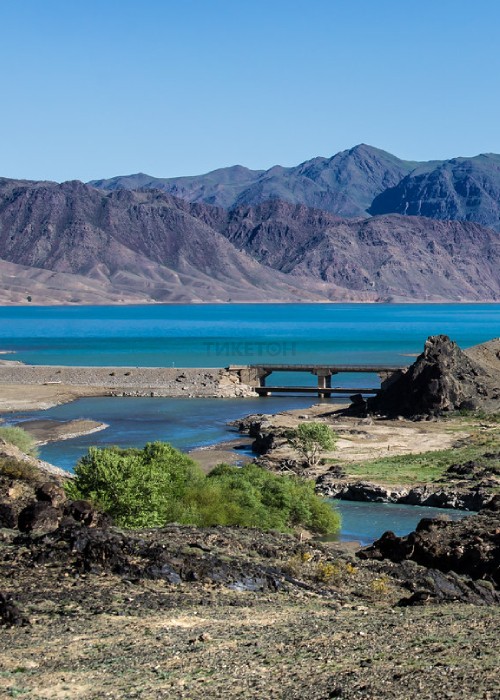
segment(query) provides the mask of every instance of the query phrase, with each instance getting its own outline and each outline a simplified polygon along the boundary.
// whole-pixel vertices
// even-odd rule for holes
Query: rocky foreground
[[[430,473],[436,484],[421,483],[421,493],[477,493],[479,513],[456,523],[443,518],[422,520],[414,532],[402,538],[389,531],[369,547],[360,550],[356,544],[307,540],[307,533],[288,534],[226,527],[197,528],[172,524],[155,530],[122,531],[85,501],[67,501],[62,486],[64,475],[4,444],[0,448],[0,691],[5,697],[56,698],[263,698],[322,700],[326,698],[497,700],[500,696],[500,471],[496,415],[476,412],[474,418],[441,419],[457,410],[470,411],[470,399],[479,400],[473,407],[493,410],[498,376],[492,346],[476,348],[467,361],[447,338],[431,340],[408,373],[406,389],[419,407],[412,420],[388,420],[383,416],[347,415],[250,417],[244,426],[252,435],[268,465],[290,470],[302,466],[280,456],[288,420],[322,419],[335,425],[352,460],[326,466],[323,483],[342,483],[344,468],[360,472],[359,455],[364,449],[392,455],[400,440],[406,442],[401,457],[411,460],[410,438],[413,434],[415,451],[448,440],[450,449],[435,453],[439,469]],[[474,454],[473,460],[445,462],[448,455]],[[356,401],[353,412],[367,412],[368,406]],[[416,472],[397,472],[412,480]],[[411,482],[407,489],[415,494],[419,488]]]
[[[500,603],[500,503],[498,498],[479,514],[461,522],[425,521],[406,539],[387,534],[372,546],[358,552],[354,545],[306,540],[301,536],[226,527],[204,528],[172,525],[156,530],[122,531],[85,502],[66,501],[60,476],[4,454],[0,479],[0,621],[3,627],[0,639],[0,693],[6,697],[55,698],[311,698],[498,698]]]

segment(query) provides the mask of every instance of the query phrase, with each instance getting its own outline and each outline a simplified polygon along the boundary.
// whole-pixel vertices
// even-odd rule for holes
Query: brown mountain
[[[260,262],[297,278],[312,277],[357,292],[375,292],[379,299],[463,300],[500,299],[500,242],[496,233],[477,224],[392,215],[362,219],[341,219],[325,212],[274,201],[255,207],[241,207],[227,213],[218,227],[239,249],[244,250]]]
[[[264,267],[244,252],[238,250],[220,233],[189,213],[190,205],[162,193],[120,191],[105,193],[76,181],[61,184],[23,182],[3,180],[0,184],[0,299],[3,303],[25,301],[28,295],[37,303],[75,302],[80,303],[158,301],[180,302],[213,301],[323,300],[329,292],[325,285],[307,281],[303,284]]]
[[[99,303],[227,301],[277,301],[500,300],[500,243],[497,234],[473,223],[436,221],[415,217],[389,216],[346,220],[322,211],[274,200],[255,207],[242,206],[229,211],[199,203],[189,203],[159,191],[99,190],[76,181],[61,184],[0,180],[0,303],[22,303],[29,295],[34,303]]]

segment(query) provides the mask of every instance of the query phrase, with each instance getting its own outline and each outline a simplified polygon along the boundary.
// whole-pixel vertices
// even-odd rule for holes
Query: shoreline
[[[250,386],[241,383],[236,375],[222,368],[112,367],[89,367],[34,365],[5,361],[0,364],[0,414],[11,411],[44,409],[80,398],[96,396],[127,397],[155,397],[226,398],[253,397],[258,396]]]

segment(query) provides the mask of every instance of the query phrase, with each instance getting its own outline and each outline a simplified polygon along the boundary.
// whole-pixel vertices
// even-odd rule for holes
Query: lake
[[[13,351],[7,358],[35,364],[90,366],[144,366],[221,367],[229,364],[268,363],[334,363],[407,365],[413,355],[421,352],[426,338],[433,334],[447,334],[463,348],[500,335],[500,304],[329,304],[272,304],[109,306],[0,307],[0,351]]]

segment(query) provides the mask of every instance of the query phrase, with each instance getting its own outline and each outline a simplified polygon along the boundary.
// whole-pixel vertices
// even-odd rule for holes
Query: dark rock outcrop
[[[0,624],[8,627],[29,625],[28,619],[23,615],[14,601],[11,596],[4,594],[0,591]]]
[[[31,504],[21,511],[18,518],[18,527],[21,532],[46,531],[50,531],[54,530],[58,527],[61,517],[61,511],[53,506],[47,501],[39,501]]]
[[[494,497],[490,489],[479,486],[469,486],[441,485],[406,487],[402,486],[387,487],[382,485],[364,481],[352,481],[340,479],[334,471],[320,476],[317,480],[317,491],[324,497],[342,500],[377,503],[397,503],[409,505],[477,511],[483,508],[491,502]]]
[[[411,560],[429,569],[436,569],[445,573],[452,572],[459,575],[468,575],[472,580],[484,579],[496,588],[500,590],[500,496],[496,496],[488,507],[484,509],[477,515],[454,522],[437,519],[422,519],[413,533],[403,537],[398,537],[391,532],[387,532],[371,546],[364,549],[359,553],[360,558],[387,559],[396,562]]]
[[[494,385],[500,382],[500,377],[492,380],[483,367],[470,359],[457,345],[445,335],[431,336],[425,343],[424,351],[402,376],[369,401],[369,410],[391,416],[400,415],[411,417],[433,415],[461,409],[473,410],[486,407],[489,402],[498,402],[500,398],[500,390]]]

